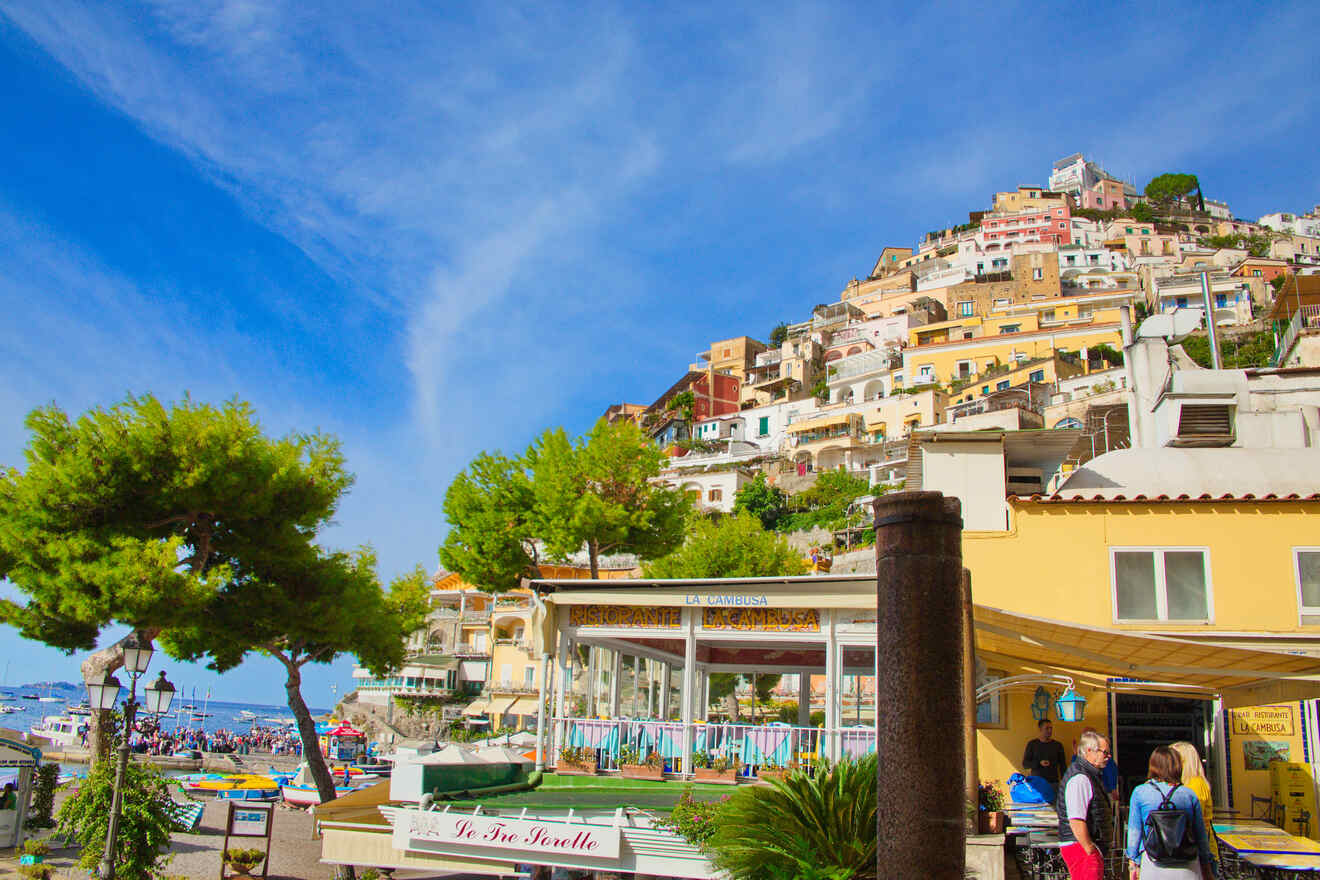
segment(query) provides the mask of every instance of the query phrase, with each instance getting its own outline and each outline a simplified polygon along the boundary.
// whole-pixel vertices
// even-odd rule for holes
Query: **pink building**
[[[985,248],[1002,247],[1025,243],[1050,243],[1058,245],[1072,243],[1069,204],[1064,200],[1055,206],[1041,210],[1031,210],[1015,213],[997,213],[984,216],[981,222],[980,233]]]

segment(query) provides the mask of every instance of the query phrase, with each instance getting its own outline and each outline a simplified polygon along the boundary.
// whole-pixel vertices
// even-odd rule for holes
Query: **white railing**
[[[766,771],[797,769],[813,772],[822,762],[847,757],[859,757],[875,750],[876,734],[873,725],[832,729],[777,724],[694,724],[686,726],[680,722],[651,720],[601,720],[557,717],[551,719],[551,746],[547,754],[547,764],[556,766],[569,760],[564,750],[572,750],[580,760],[593,761],[598,771],[615,771],[623,763],[642,763],[653,753],[659,756],[666,774],[691,777],[694,769],[725,762],[737,779],[756,779]]]
[[[1299,335],[1305,330],[1320,329],[1320,305],[1302,305],[1294,314],[1281,338],[1271,362],[1272,366],[1281,366]]]

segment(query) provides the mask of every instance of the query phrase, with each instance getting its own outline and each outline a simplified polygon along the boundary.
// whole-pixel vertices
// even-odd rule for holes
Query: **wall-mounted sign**
[[[726,608],[708,607],[703,609],[703,630],[759,631],[764,632],[820,632],[820,612],[816,609],[756,608]]]
[[[769,597],[764,594],[685,594],[685,604],[690,605],[716,607],[767,607],[769,602]]]
[[[1295,735],[1295,705],[1279,705],[1277,706],[1263,706],[1231,710],[1232,726],[1232,734],[1237,736],[1250,735],[1291,736]]]
[[[615,827],[564,822],[518,819],[450,812],[426,812],[411,810],[396,814],[392,842],[396,849],[416,849],[418,843],[426,844],[425,849],[460,854],[477,849],[493,849],[520,853],[557,854],[596,858],[618,859],[620,853],[621,831]]]
[[[569,607],[569,625],[583,627],[615,627],[677,629],[681,627],[681,609],[676,607],[653,607],[586,605],[574,605]]]

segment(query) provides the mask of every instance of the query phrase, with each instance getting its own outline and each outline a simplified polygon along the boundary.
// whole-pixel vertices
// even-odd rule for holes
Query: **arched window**
[[[1082,422],[1078,419],[1074,417],[1067,417],[1058,421],[1053,427],[1056,429],[1076,428],[1078,429],[1082,428]]]

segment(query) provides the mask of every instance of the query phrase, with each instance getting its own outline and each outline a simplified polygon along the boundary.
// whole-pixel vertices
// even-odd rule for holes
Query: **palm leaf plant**
[[[780,780],[772,780],[769,785],[740,788],[720,810],[718,827],[707,845],[716,867],[735,880],[777,880],[782,877],[809,877],[836,880],[873,880],[876,876],[877,764],[874,753],[856,760],[846,759],[832,765],[820,766],[814,776],[799,770]]]

